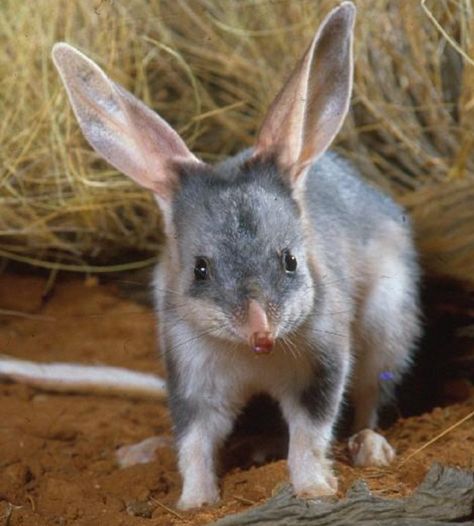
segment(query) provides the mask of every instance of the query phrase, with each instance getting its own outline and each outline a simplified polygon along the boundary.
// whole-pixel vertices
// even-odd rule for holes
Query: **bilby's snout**
[[[250,347],[255,353],[264,354],[271,352],[273,348],[274,340],[273,332],[271,329],[267,314],[263,306],[256,299],[250,299],[248,303],[247,316],[247,320],[244,328]]]
[[[269,332],[257,332],[252,335],[250,340],[250,344],[253,351],[257,354],[266,354],[270,353],[273,349],[274,340],[272,334]]]

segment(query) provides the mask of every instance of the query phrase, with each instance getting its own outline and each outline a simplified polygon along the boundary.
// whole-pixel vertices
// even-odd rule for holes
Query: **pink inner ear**
[[[192,153],[178,134],[165,120],[120,86],[114,85],[120,96],[120,103],[129,123],[129,133],[134,136],[134,143],[139,146],[132,155],[141,156],[143,169],[140,173],[128,174],[138,182],[159,195],[167,201],[176,189],[178,182],[176,170],[177,165],[182,163],[203,164]]]
[[[304,63],[304,58],[292,73],[284,86],[270,106],[259,132],[255,149],[254,156],[259,156],[277,155],[279,163],[285,167],[290,167],[294,162],[294,152],[298,151],[302,138],[301,121],[304,117],[303,106],[297,104],[297,98],[302,96],[301,69]]]
[[[93,148],[113,166],[146,188],[150,189],[161,197],[164,201],[169,200],[177,185],[177,174],[172,168],[174,164],[181,162],[200,163],[198,159],[191,153],[182,139],[164,120],[130,93],[109,79],[100,68],[84,55],[67,44],[59,43],[53,47],[53,58],[62,78],[77,119],[86,138]]]
[[[341,126],[348,110],[352,84],[352,38],[355,10],[353,4],[346,2],[329,13],[321,25],[310,46],[271,105],[258,135],[254,156],[265,157],[275,153],[279,165],[283,168],[293,184],[310,164],[328,148]]]

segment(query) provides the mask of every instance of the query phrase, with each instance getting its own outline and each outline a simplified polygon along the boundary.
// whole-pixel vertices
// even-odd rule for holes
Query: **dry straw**
[[[249,144],[271,98],[310,39],[322,16],[337,3],[331,0],[155,0],[37,0],[33,2],[1,0],[0,11],[0,256],[41,266],[108,271],[150,264],[160,243],[160,223],[152,197],[102,162],[83,140],[50,60],[50,48],[56,40],[66,40],[86,52],[114,78],[147,102],[181,132],[193,151],[212,162]],[[356,42],[356,69],[353,108],[336,146],[359,166],[367,178],[392,192],[412,213],[427,268],[462,278],[474,277],[474,17],[472,0],[359,0]]]

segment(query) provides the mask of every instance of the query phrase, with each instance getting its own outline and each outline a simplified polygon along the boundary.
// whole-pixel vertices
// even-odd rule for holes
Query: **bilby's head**
[[[92,147],[114,166],[139,184],[153,192],[164,217],[169,249],[173,254],[173,294],[180,297],[172,301],[178,315],[204,332],[238,343],[245,341],[255,352],[263,353],[271,350],[276,339],[289,333],[304,321],[318,299],[317,255],[308,250],[308,224],[304,198],[305,181],[311,165],[328,148],[339,129],[347,112],[352,84],[352,37],[355,9],[352,3],[344,2],[326,17],[306,52],[271,105],[252,150],[230,162],[211,167],[193,155],[178,134],[159,116],[128,92],[108,78],[100,68],[80,52],[64,43],[54,45],[53,58],[60,73],[82,131]]]

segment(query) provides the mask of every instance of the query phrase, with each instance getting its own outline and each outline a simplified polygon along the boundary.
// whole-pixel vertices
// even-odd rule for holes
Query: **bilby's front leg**
[[[168,374],[167,382],[169,406],[174,425],[178,458],[178,465],[183,483],[181,495],[177,506],[182,509],[188,509],[214,503],[219,499],[217,472],[217,459],[220,447],[232,428],[233,423],[240,406],[240,399],[234,386],[228,382],[210,360],[205,360],[205,348],[195,345],[192,353],[182,354],[178,359],[170,353],[166,354]]]
[[[219,493],[217,473],[217,463],[219,450],[225,439],[231,431],[236,416],[245,400],[233,378],[223,373],[223,368],[228,365],[228,360],[220,359],[218,354],[219,348],[212,347],[212,341],[203,338],[197,339],[194,331],[185,324],[167,320],[164,315],[162,318],[160,346],[166,360],[168,403],[174,426],[179,469],[182,479],[182,492],[177,505],[181,509],[190,509],[213,503],[219,500]],[[192,348],[184,345],[187,341],[192,342]]]
[[[348,354],[335,352],[326,362],[315,367],[310,383],[295,393],[288,394],[281,399],[281,404],[284,415],[288,423],[290,439],[288,457],[288,465],[291,479],[295,492],[299,496],[309,498],[334,494],[337,489],[337,480],[333,473],[331,464],[328,455],[334,425],[337,417],[343,394],[349,363]]]
[[[231,430],[233,419],[233,415],[229,412],[221,411],[217,412],[201,410],[178,439],[178,462],[183,481],[182,493],[178,503],[179,509],[188,509],[201,506],[205,504],[213,504],[219,500],[216,459],[220,445]]]
[[[289,420],[290,438],[288,457],[288,466],[291,480],[296,495],[307,498],[314,498],[319,496],[335,494],[337,488],[337,480],[333,473],[330,461],[327,456],[332,433],[332,422],[318,423],[297,409]]]

